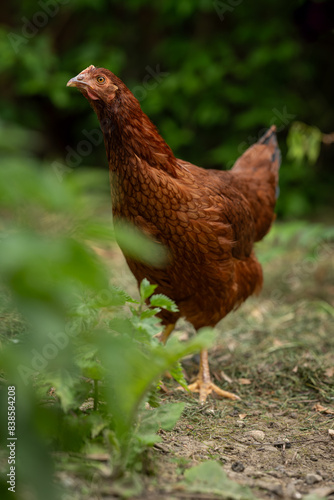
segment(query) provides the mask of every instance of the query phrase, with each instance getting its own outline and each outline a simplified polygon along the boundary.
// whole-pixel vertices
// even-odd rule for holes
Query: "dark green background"
[[[327,134],[334,131],[333,106],[333,63],[334,43],[333,26],[334,2],[263,0],[249,2],[237,0],[218,1],[208,0],[165,0],[155,3],[150,0],[128,0],[124,2],[101,0],[47,0],[43,1],[21,0],[1,5],[0,44],[0,101],[1,105],[0,142],[3,167],[8,155],[36,157],[44,168],[49,168],[55,160],[69,167],[83,167],[87,165],[107,168],[103,144],[93,145],[84,151],[85,132],[99,128],[93,112],[79,93],[66,87],[67,80],[89,65],[104,66],[120,76],[141,102],[143,108],[157,126],[177,156],[204,167],[227,168],[272,122],[277,124],[283,157],[281,176],[281,194],[278,206],[279,215],[287,217],[328,217],[332,203],[334,145],[322,146],[320,156],[315,164],[287,160],[286,138],[292,122],[296,120],[318,127]]]

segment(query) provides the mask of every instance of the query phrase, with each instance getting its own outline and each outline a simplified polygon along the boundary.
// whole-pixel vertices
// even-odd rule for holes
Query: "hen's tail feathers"
[[[268,231],[275,216],[274,211],[275,204],[279,193],[278,182],[278,174],[281,160],[281,156],[276,137],[276,127],[272,126],[257,142],[247,149],[241,157],[236,162],[231,172],[236,175],[236,178],[241,190],[249,202],[254,218],[256,232],[255,241],[259,241]]]
[[[274,125],[268,129],[262,137],[258,140],[257,144],[266,145],[269,149],[271,153],[271,171],[276,173],[276,199],[279,194],[278,177],[278,173],[281,163],[281,153],[278,144],[276,134],[276,126]]]
[[[277,142],[276,131],[276,126],[274,125],[269,128],[259,140],[245,151],[245,152],[236,162],[233,168],[234,172],[238,172],[255,177],[263,175],[265,176],[265,172],[274,174],[276,187],[276,195],[278,196],[279,192],[278,183],[278,174],[281,162],[281,153]]]

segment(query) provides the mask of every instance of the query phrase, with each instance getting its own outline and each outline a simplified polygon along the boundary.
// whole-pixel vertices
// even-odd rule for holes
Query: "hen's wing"
[[[206,170],[184,161],[178,160],[178,165],[189,173],[189,181],[193,186],[194,178],[197,185],[197,192],[192,189],[193,195],[197,196],[196,202],[199,208],[205,203],[208,207],[205,211],[205,216],[202,222],[214,231],[218,231],[221,226],[223,230],[221,235],[228,239],[231,250],[231,257],[240,258],[248,257],[251,253],[254,240],[254,225],[252,213],[248,202],[231,175],[229,171]],[[226,255],[225,251],[221,247],[221,256]],[[187,178],[184,182],[188,182]]]
[[[221,202],[222,220],[229,222],[234,229],[234,240],[233,257],[239,257],[249,256],[253,242],[261,240],[268,231],[272,222],[275,218],[274,209],[278,193],[278,174],[281,158],[275,132],[275,126],[272,126],[267,132],[238,159],[230,171],[222,171],[211,169],[205,170],[182,160],[178,160],[179,165],[190,172],[207,188],[209,187],[212,192],[220,195]]]

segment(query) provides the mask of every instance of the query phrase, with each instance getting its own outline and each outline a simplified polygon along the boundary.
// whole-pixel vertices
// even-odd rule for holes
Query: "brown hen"
[[[262,284],[262,269],[253,252],[253,243],[261,240],[268,231],[274,218],[280,154],[273,125],[258,142],[249,148],[237,161],[231,171],[206,170],[176,158],[153,124],[143,112],[138,101],[121,80],[108,70],[90,66],[66,84],[78,88],[88,100],[98,116],[103,133],[111,177],[111,189],[114,218],[127,220],[164,245],[169,251],[169,262],[162,268],[150,266],[125,256],[129,266],[139,284],[144,277],[157,286],[156,292],[165,294],[176,302],[179,309],[178,313],[163,311],[160,316],[165,328],[161,340],[166,342],[179,317],[184,317],[197,329],[206,326],[214,326],[232,310],[236,308],[251,295],[260,291]],[[207,351],[202,351],[198,380],[188,388],[200,393],[200,401],[204,402],[212,391],[223,397],[238,399],[235,395],[222,390],[211,382],[209,370]]]

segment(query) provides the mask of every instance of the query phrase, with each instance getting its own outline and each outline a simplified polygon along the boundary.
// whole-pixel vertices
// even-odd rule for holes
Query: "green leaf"
[[[167,252],[163,245],[151,239],[142,232],[139,229],[125,221],[117,222],[117,225],[114,221],[116,239],[120,247],[125,255],[134,258],[139,261],[152,265],[161,266],[166,262]]]
[[[178,308],[174,301],[163,294],[156,294],[152,296],[150,300],[150,304],[153,306],[162,308],[172,312],[177,312]]]
[[[96,295],[94,296],[94,300],[90,303],[94,307],[102,307],[121,306],[127,303],[140,303],[133,299],[130,295],[120,288],[115,286],[110,286],[110,287],[102,290]]]
[[[144,311],[140,314],[140,320],[144,320],[147,318],[153,317],[154,316],[162,310],[158,307],[159,308],[149,309],[148,309]]]
[[[139,446],[140,444],[143,448],[148,446],[151,447],[155,445],[156,443],[161,441],[161,439],[156,433],[156,431],[154,431],[150,433],[140,433],[136,434],[135,438],[137,439]]]
[[[141,318],[134,316],[130,319],[133,325],[137,331],[134,334],[138,340],[138,335],[145,334],[148,340],[150,340],[161,331],[161,327],[159,325],[158,319],[154,316],[148,315],[147,317]]]
[[[95,438],[107,427],[108,423],[106,419],[104,418],[99,414],[94,412],[89,415],[88,415],[87,419],[91,425],[91,436],[93,439]]]
[[[172,430],[181,416],[184,409],[185,403],[167,403],[152,411],[155,413],[155,418],[159,424],[159,428],[166,430]]]
[[[160,388],[158,383],[157,387],[152,388],[152,389],[149,393],[147,399],[147,401],[152,408],[158,408],[160,405],[160,396],[158,392]]]
[[[188,386],[186,381],[184,377],[183,370],[182,366],[180,362],[178,362],[170,369],[170,373],[171,375],[183,388],[188,390]]]
[[[140,439],[141,441],[151,445],[158,441],[158,437],[155,433],[160,429],[167,430],[172,430],[179,419],[184,409],[184,403],[166,403],[168,404],[161,405],[157,408],[144,411],[141,415],[140,423],[136,434]],[[147,441],[151,440],[152,444]],[[155,435],[155,439],[151,438]]]
[[[143,302],[152,295],[154,291],[157,287],[157,285],[153,285],[149,283],[149,282],[145,277],[140,284],[140,295]]]
[[[250,489],[246,486],[243,486],[229,479],[226,474],[221,465],[214,461],[207,461],[199,465],[185,471],[185,482],[180,483],[190,491],[201,493],[208,493],[220,495],[224,494],[224,498],[231,500],[256,500]]]
[[[90,363],[87,361],[84,366],[83,364],[82,367],[82,371],[84,376],[93,380],[102,380],[105,370],[99,365],[95,362]]]
[[[63,370],[58,373],[50,375],[49,382],[55,390],[56,394],[60,401],[62,409],[65,413],[76,405],[75,389],[75,385],[77,381],[73,377],[69,372]]]

